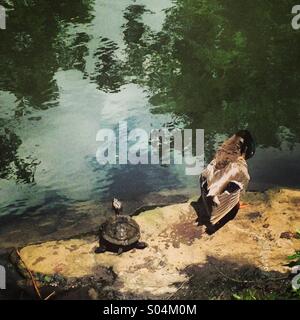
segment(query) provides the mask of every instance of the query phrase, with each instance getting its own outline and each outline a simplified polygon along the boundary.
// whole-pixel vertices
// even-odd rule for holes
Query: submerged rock
[[[108,285],[110,290],[115,290],[125,297],[130,296],[148,298],[170,296],[178,290],[177,283],[186,283],[192,275],[190,270],[192,266],[198,266],[192,270],[201,270],[201,266],[210,263],[208,257],[223,261],[229,261],[241,267],[250,265],[264,272],[277,272],[284,273],[288,272],[288,268],[285,264],[287,255],[291,254],[300,249],[300,241],[292,237],[287,239],[280,237],[287,230],[294,232],[300,228],[300,217],[298,213],[300,204],[300,190],[271,190],[264,194],[251,192],[245,194],[243,201],[249,205],[239,211],[237,217],[211,236],[205,233],[205,228],[196,224],[197,214],[189,203],[178,204],[146,211],[135,217],[141,229],[141,240],[148,243],[149,247],[143,250],[133,250],[126,252],[119,256],[114,253],[107,252],[96,255],[93,250],[98,246],[98,240],[96,236],[84,236],[78,239],[52,241],[24,247],[20,251],[22,258],[30,270],[38,277],[40,282],[57,283],[66,286],[101,282]],[[98,297],[97,292],[93,289],[90,293],[94,299]],[[20,272],[26,273],[19,262]],[[212,276],[216,272],[212,264]]]

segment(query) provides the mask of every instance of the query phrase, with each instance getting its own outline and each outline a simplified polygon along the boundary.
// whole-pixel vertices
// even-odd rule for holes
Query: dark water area
[[[210,161],[217,146],[237,129],[249,128],[256,138],[258,149],[254,158],[248,162],[251,178],[250,189],[257,190],[280,186],[296,188],[300,186],[300,107],[300,33],[291,28],[291,11],[294,1],[221,0],[148,0],[138,1],[78,0],[0,1],[7,10],[7,29],[0,31],[0,197],[1,235],[9,234],[9,244],[16,238],[25,240],[24,229],[36,239],[71,233],[71,230],[87,230],[102,216],[109,214],[109,201],[112,196],[123,198],[128,213],[144,204],[180,201],[198,193],[198,176],[186,176],[184,166],[136,165],[100,165],[96,159],[97,144],[96,135],[100,128],[116,128],[119,121],[128,121],[129,129],[140,128],[148,130],[159,127],[205,129],[205,162]]]

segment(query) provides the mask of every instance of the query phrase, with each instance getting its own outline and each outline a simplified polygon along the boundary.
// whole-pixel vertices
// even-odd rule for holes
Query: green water
[[[299,120],[300,90],[300,33],[291,28],[291,11],[294,1],[221,0],[145,0],[141,1],[119,0],[72,1],[68,0],[15,1],[0,1],[7,9],[7,29],[0,32],[0,216],[25,215],[59,212],[60,222],[64,220],[64,211],[91,202],[100,205],[114,196],[120,197],[133,207],[152,202],[160,195],[160,201],[165,201],[169,194],[196,194],[198,185],[197,176],[186,176],[183,166],[161,166],[157,165],[139,166],[100,166],[96,160],[96,134],[100,128],[115,128],[120,120],[127,120],[130,128],[143,128],[148,130],[157,127],[205,129],[205,161],[210,160],[218,143],[240,128],[249,128],[257,140],[258,148],[256,155],[249,163],[251,179],[250,188],[258,190],[276,186],[300,187],[300,124]]]

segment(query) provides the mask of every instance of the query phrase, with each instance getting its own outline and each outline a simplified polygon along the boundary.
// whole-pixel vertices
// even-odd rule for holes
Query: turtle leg
[[[121,255],[123,253],[123,249],[121,246],[118,250],[117,255]]]
[[[98,247],[95,249],[95,252],[96,254],[103,253],[106,251],[106,247],[103,245]]]
[[[140,241],[137,242],[135,247],[138,249],[143,249],[149,246],[148,245],[148,244],[144,242],[138,242]]]

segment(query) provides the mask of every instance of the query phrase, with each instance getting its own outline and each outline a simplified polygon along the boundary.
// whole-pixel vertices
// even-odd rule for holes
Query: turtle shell
[[[130,245],[136,242],[140,239],[140,230],[139,226],[131,217],[123,215],[118,215],[106,221],[102,226],[101,231],[101,235],[104,239],[110,243],[117,245],[126,246]]]

